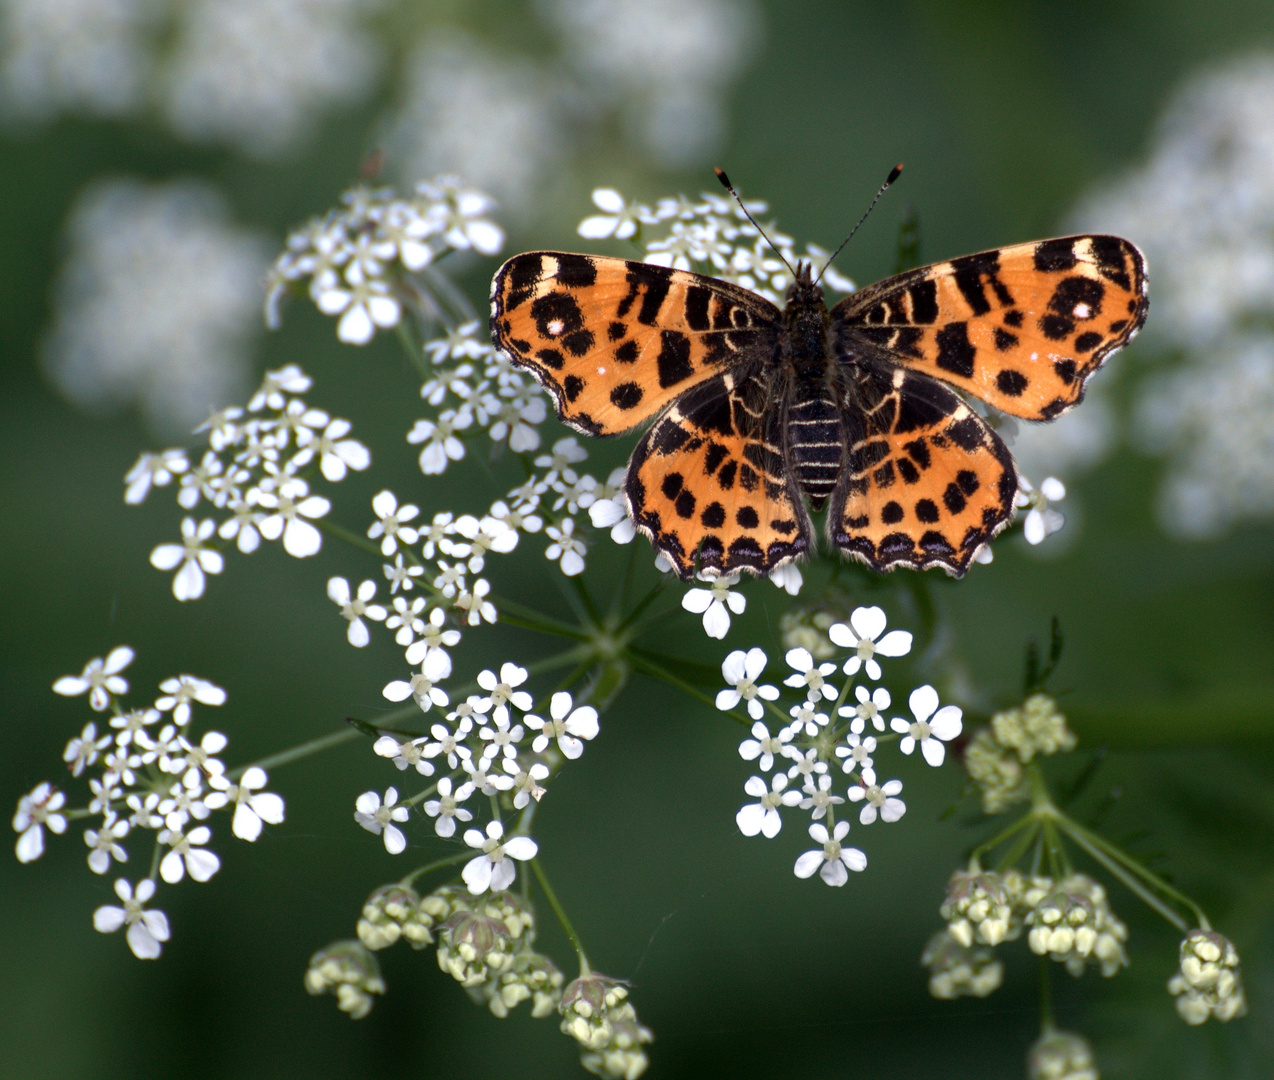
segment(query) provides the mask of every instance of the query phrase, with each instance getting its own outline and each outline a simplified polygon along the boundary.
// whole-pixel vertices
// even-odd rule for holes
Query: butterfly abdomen
[[[815,382],[799,382],[793,389],[787,412],[785,429],[788,461],[802,491],[815,511],[820,509],[833,490],[841,473],[845,441],[840,422],[840,410],[827,385],[821,381]]]

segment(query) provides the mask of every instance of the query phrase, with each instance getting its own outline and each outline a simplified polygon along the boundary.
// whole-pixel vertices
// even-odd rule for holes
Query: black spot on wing
[[[972,377],[976,350],[969,340],[966,322],[953,322],[943,326],[936,336],[939,351],[935,361],[938,367],[964,377]]]
[[[1074,240],[1064,238],[1044,241],[1037,245],[1034,254],[1034,265],[1036,270],[1044,272],[1058,272],[1073,269],[1077,262],[1074,250]]]
[[[1092,241],[1092,251],[1098,267],[1098,272],[1105,278],[1124,290],[1131,290],[1131,282],[1126,269],[1125,257],[1126,243],[1114,236],[1093,236]]]
[[[617,361],[625,364],[634,362],[638,358],[639,352],[637,343],[633,340],[628,340],[616,348],[614,355]]]
[[[553,349],[540,349],[535,354],[536,358],[546,366],[556,370],[560,370],[564,367],[565,359],[559,350]]]
[[[627,325],[619,321],[612,321],[608,327],[608,337],[612,342],[621,340],[627,335]]]
[[[573,403],[583,390],[585,385],[584,381],[579,377],[575,375],[568,375],[564,380],[563,385],[564,391],[569,402]]]
[[[726,520],[726,513],[723,505],[719,502],[714,501],[705,508],[701,515],[701,521],[707,528],[720,528]]]
[[[546,294],[532,302],[530,313],[542,338],[558,340],[566,350],[576,356],[582,356],[592,349],[595,339],[593,333],[585,327],[581,311],[575,298],[566,293],[554,291]]]
[[[976,417],[971,415],[949,425],[944,433],[963,450],[970,451],[981,445],[983,441],[982,427]]]
[[[506,264],[508,289],[503,306],[504,310],[513,310],[529,299],[542,276],[542,256],[533,253],[516,256]]]
[[[1017,345],[1019,341],[1018,337],[1014,334],[1002,328],[997,327],[994,331],[994,342],[995,346],[998,351],[1006,351]]]
[[[630,410],[639,404],[643,396],[643,392],[640,386],[633,382],[622,382],[612,389],[610,399],[615,406],[623,410]]]
[[[1002,303],[1012,302],[1005,299],[1007,293],[1001,294],[1002,287],[996,278],[1000,264],[997,250],[957,258],[951,261],[956,284],[972,312],[977,315],[983,315],[990,311],[990,304],[985,294],[984,276],[988,279]]]
[[[897,502],[891,500],[884,505],[881,514],[881,520],[886,525],[894,525],[901,521],[905,515],[902,506]]]
[[[736,521],[738,525],[744,528],[753,529],[759,525],[759,517],[755,509],[750,506],[742,506],[736,512]]]
[[[1102,334],[1090,331],[1079,336],[1074,343],[1074,348],[1080,352],[1089,352],[1098,346],[1102,340]]]
[[[592,287],[596,281],[596,264],[592,258],[584,255],[560,253],[554,256],[558,264],[555,279],[568,288],[575,289]]]
[[[932,324],[937,320],[939,312],[936,294],[936,282],[932,280],[919,282],[907,289],[911,300],[911,322],[917,324]]]
[[[1028,379],[1020,371],[1005,368],[998,373],[996,379],[996,385],[1001,392],[1011,397],[1021,396],[1028,384]]]
[[[687,336],[677,331],[663,330],[661,334],[661,348],[657,358],[657,366],[661,388],[668,388],[690,377],[694,373],[690,360],[690,342]]]
[[[697,285],[691,285],[686,288],[685,309],[685,317],[687,325],[694,331],[705,331],[711,328],[709,309],[711,298],[711,293],[707,288]]]
[[[672,271],[667,268],[645,263],[627,261],[626,277],[629,284],[629,292],[620,302],[617,313],[621,318],[627,316],[637,298],[641,296],[641,304],[637,314],[637,320],[647,326],[655,326],[661,308],[669,292]]]
[[[936,523],[939,519],[939,512],[937,506],[932,500],[925,498],[917,501],[914,508],[915,514],[918,520],[924,523],[931,524]]]

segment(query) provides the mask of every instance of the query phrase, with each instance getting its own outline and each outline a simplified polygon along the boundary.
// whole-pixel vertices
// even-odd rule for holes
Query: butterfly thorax
[[[834,489],[841,473],[844,441],[831,358],[831,324],[821,288],[812,281],[809,263],[798,263],[796,278],[788,293],[784,313],[783,355],[785,392],[782,396],[783,417],[781,425],[784,457],[803,494],[815,511],[821,508]]]

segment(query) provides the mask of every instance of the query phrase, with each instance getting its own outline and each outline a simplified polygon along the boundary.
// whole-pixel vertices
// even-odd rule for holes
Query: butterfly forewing
[[[845,469],[829,507],[827,529],[831,543],[880,572],[898,565],[920,568],[939,566],[961,577],[978,550],[1006,525],[1013,512],[1017,479],[1011,455],[999,437],[958,396],[934,380],[900,369],[869,363],[856,368],[846,389],[843,423],[850,443]]]
[[[629,466],[626,491],[634,521],[685,578],[700,569],[728,572],[741,568],[764,573],[809,550],[810,532],[808,517],[782,453],[782,411],[774,407],[773,373],[758,363],[705,382],[676,402],[639,442]]]
[[[871,286],[843,300],[832,312],[837,348],[844,353],[879,355],[949,383],[1014,416],[1036,420],[1054,419],[1082,399],[1086,382],[1111,353],[1128,342],[1144,322],[1147,306],[1144,260],[1135,246],[1119,237],[1093,235],[1052,239],[973,254],[914,270]]]
[[[497,272],[492,285],[491,335],[496,348],[533,374],[553,396],[561,419],[586,434],[602,435],[622,432],[649,420],[681,394],[737,363],[742,357],[774,353],[782,320],[780,310],[758,295],[713,278],[641,262],[557,252],[532,252],[513,257]]]

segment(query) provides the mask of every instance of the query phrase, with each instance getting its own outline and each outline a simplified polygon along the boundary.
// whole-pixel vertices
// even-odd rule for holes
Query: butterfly
[[[852,293],[829,310],[808,262],[798,263],[783,309],[754,292],[709,276],[621,258],[543,251],[520,254],[506,262],[493,277],[490,328],[495,349],[549,390],[561,421],[586,435],[616,435],[653,420],[630,458],[623,494],[633,521],[684,578],[741,570],[765,574],[812,550],[811,512],[827,507],[826,532],[830,544],[876,570],[941,567],[956,578],[1012,517],[1019,480],[1011,453],[999,436],[961,396],[966,393],[1013,417],[1050,421],[1080,402],[1089,378],[1142,327],[1147,311],[1145,260],[1134,244],[1114,236],[1084,234],[1009,246],[909,270]]]

